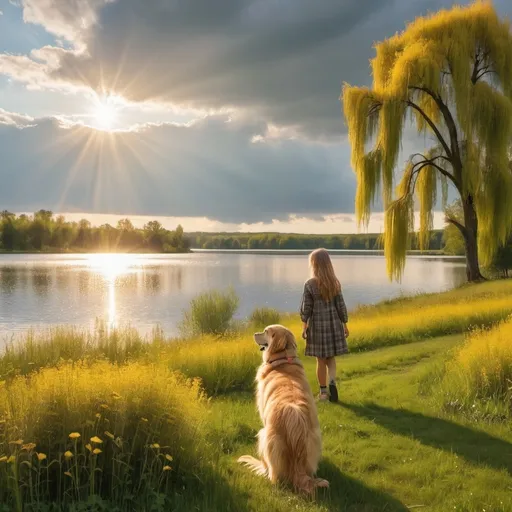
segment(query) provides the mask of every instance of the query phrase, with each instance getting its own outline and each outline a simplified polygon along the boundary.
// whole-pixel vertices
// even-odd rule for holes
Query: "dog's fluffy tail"
[[[246,466],[252,471],[258,475],[263,476],[267,475],[267,468],[263,462],[249,455],[244,455],[246,456],[241,456],[238,460],[238,462]]]

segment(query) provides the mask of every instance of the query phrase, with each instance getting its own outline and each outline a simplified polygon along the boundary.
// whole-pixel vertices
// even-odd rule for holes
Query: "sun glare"
[[[95,127],[101,130],[108,131],[115,129],[118,118],[118,106],[112,97],[98,97],[95,102],[92,114]]]

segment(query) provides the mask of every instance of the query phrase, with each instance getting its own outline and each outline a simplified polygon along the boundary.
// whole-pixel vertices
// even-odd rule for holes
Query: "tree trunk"
[[[466,259],[466,272],[468,281],[471,282],[485,280],[480,271],[478,255],[477,235],[478,231],[478,224],[477,217],[473,202],[472,196],[470,194],[463,202],[464,221],[465,231],[463,235],[465,243]]]

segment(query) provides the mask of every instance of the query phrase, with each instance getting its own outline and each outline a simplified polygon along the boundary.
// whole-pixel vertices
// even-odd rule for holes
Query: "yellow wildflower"
[[[81,436],[78,432],[74,432],[70,434],[69,433],[69,438],[74,440],[80,438]]]
[[[104,443],[103,442],[99,437],[95,436],[90,439],[90,441],[93,443],[100,444]]]
[[[159,449],[160,447],[161,446],[157,443],[154,443],[149,446],[154,449]]]
[[[173,469],[168,465],[167,465],[163,467],[163,471],[170,471]]]
[[[7,460],[7,463],[13,463],[16,459],[12,454]]]
[[[72,474],[68,471],[67,471],[63,473],[66,474],[64,475],[71,477],[72,479]]]
[[[10,441],[9,444],[12,445],[21,445],[23,444],[23,440],[21,439],[17,439],[19,440]]]
[[[35,449],[36,448],[36,444],[34,443],[28,443],[22,446],[22,450],[31,451]]]
[[[37,456],[37,457],[40,462],[46,459],[47,459],[47,458],[46,454],[42,453],[38,453]]]
[[[95,455],[100,455],[98,454],[102,453],[102,450],[98,448],[95,448],[92,453]]]
[[[142,422],[147,423],[148,421],[148,419],[144,417],[142,417],[141,420]]]
[[[89,443],[85,445],[86,449],[90,451],[91,452],[92,452],[92,448],[91,443],[90,445]]]
[[[173,457],[171,455],[167,454],[165,457],[168,461],[172,462],[173,461]]]
[[[110,407],[106,404],[102,404],[99,406],[103,409],[107,409]]]
[[[73,457],[73,453],[69,450],[64,453],[64,457],[67,459],[69,459]]]
[[[7,460],[7,456],[1,456],[0,458],[0,462],[6,462]]]
[[[111,433],[109,431],[105,431],[104,434],[108,437],[113,440],[115,436]]]
[[[97,413],[95,414],[96,418],[100,419],[101,418],[101,414],[99,413]]]

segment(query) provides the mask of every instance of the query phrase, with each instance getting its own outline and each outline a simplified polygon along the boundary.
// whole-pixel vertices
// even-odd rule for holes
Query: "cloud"
[[[290,214],[314,218],[327,214],[352,213],[355,187],[354,176],[344,162],[348,162],[348,149],[290,140],[252,140],[266,132],[266,124],[238,117],[215,116],[184,125],[172,124],[148,125],[138,127],[137,131],[108,134],[54,119],[34,119],[31,126],[22,130],[10,125],[0,125],[0,154],[8,155],[0,169],[1,180],[0,203],[3,207],[20,211],[31,211],[41,208],[50,208],[56,211],[82,211],[92,213],[104,213],[204,217],[224,222],[247,223],[288,219]]]
[[[312,139],[335,139],[345,132],[339,97],[343,81],[364,85],[370,82],[368,59],[373,56],[372,43],[404,28],[404,21],[453,3],[447,0],[382,0],[378,2],[324,0],[320,3],[307,0],[226,0],[215,2],[208,0],[155,0],[144,2],[137,0],[110,1],[102,0],[23,0],[25,20],[43,25],[53,33],[71,40],[76,49],[52,55],[58,62],[43,68],[51,84],[84,84],[97,90],[113,90],[133,101],[157,101],[193,109],[244,111],[273,125]],[[27,82],[22,73],[18,72],[15,79]]]
[[[32,117],[22,114],[9,112],[1,108],[0,109],[0,125],[7,125],[13,127],[19,128],[23,128],[29,126],[33,126],[34,120]]]
[[[65,93],[90,92],[90,88],[84,84],[76,83],[72,83],[52,76],[53,70],[60,65],[61,59],[66,55],[73,54],[73,51],[63,49],[49,46],[33,50],[29,56],[25,55],[16,55],[4,53],[0,55],[0,73],[8,76],[14,80],[26,84],[28,89],[35,90],[39,90],[44,89],[58,91]]]
[[[97,21],[97,15],[100,8],[111,0],[22,0],[23,10],[23,18],[25,22],[37,24],[44,26],[47,31],[59,37],[61,37],[73,43],[77,48],[84,49],[82,37]]]

